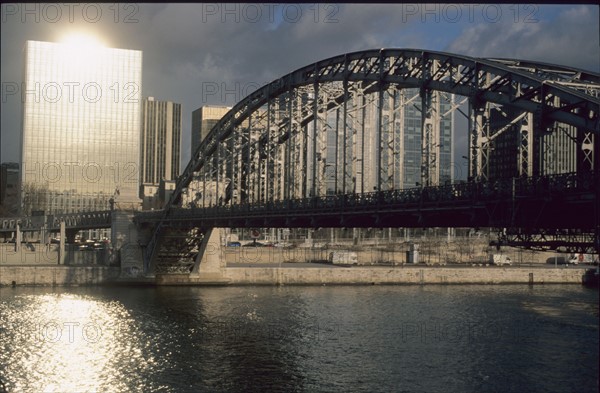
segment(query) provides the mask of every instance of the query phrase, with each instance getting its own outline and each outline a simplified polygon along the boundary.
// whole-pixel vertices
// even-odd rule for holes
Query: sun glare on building
[[[103,50],[107,47],[97,38],[88,34],[78,33],[73,33],[65,36],[62,40],[63,45],[61,50],[63,59],[73,67],[90,67],[97,64],[97,57],[102,56]]]
[[[78,48],[100,48],[105,46],[98,38],[85,34],[78,33],[76,34],[71,34],[64,37],[63,42],[68,45]]]
[[[134,204],[138,202],[139,180],[137,173],[139,162],[140,116],[142,51],[89,46],[86,40],[73,38],[75,44],[27,41],[24,49],[25,61],[24,84],[28,90],[37,93],[25,96],[23,112],[23,134],[21,154],[23,165],[22,180],[23,212],[44,211],[51,214],[75,211],[106,210],[110,208],[110,200],[118,187],[120,203],[131,200]],[[50,182],[47,174],[50,167],[56,169]]]

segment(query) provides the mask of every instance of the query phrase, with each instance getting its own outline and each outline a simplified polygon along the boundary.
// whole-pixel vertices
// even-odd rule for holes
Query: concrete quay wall
[[[59,248],[57,244],[46,245],[37,243],[35,244],[22,245],[19,250],[15,250],[14,244],[0,244],[0,265],[60,265]],[[79,250],[77,245],[71,245],[66,247],[63,260],[63,264],[68,265],[99,265],[106,264],[109,258],[109,249],[91,250]]]
[[[119,276],[120,272],[120,267],[92,266],[17,266],[8,266],[0,266],[0,286],[5,286],[16,285],[57,285],[61,286],[78,285],[95,285],[102,284],[116,280]]]
[[[342,249],[338,248],[321,249],[305,248],[299,247],[290,249],[271,247],[222,247],[222,256],[227,263],[247,263],[251,264],[270,263],[290,263],[297,262],[304,263],[327,260],[330,253]],[[419,255],[419,261],[435,264],[460,261],[467,263],[487,263],[489,258],[488,251],[482,251],[468,255],[457,254],[444,245],[444,247],[440,246],[439,250],[430,250],[430,254],[425,253],[425,246]],[[395,250],[372,248],[363,250],[356,250],[359,265],[370,265],[384,262],[398,264],[407,263],[406,250]],[[526,251],[506,247],[500,252],[510,257],[514,263],[550,263],[557,254],[552,252]],[[563,259],[569,256],[564,254],[558,257]],[[354,249],[352,247],[342,248],[347,251]]]
[[[363,285],[376,284],[511,284],[515,283],[528,284],[555,284],[564,283],[581,284],[582,280],[583,269],[566,268],[518,268],[482,267],[449,268],[435,267],[430,268],[416,267],[350,267],[346,268],[338,267],[310,268],[305,269],[297,268],[237,268],[231,267],[224,270],[223,279],[231,285],[343,285],[359,284]],[[170,285],[164,280],[162,285]]]
[[[154,280],[143,280],[145,284],[166,285],[360,285],[383,284],[561,284],[581,284],[584,269],[574,268],[535,268],[467,267],[463,268],[423,267],[313,267],[307,268],[285,267],[232,267],[224,268],[221,274],[206,274],[195,277],[185,274],[158,275]],[[0,286],[21,285],[98,285],[116,283],[123,285],[140,283],[135,280],[123,278],[119,267],[94,266],[33,266],[0,266]]]

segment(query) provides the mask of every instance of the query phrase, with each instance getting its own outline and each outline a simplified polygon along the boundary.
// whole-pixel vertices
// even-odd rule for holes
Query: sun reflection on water
[[[4,303],[0,302],[0,355],[0,363],[4,365],[4,375],[19,378],[6,381],[9,391],[40,392],[114,392],[131,391],[133,386],[144,390],[144,382],[137,376],[149,367],[153,366],[151,357],[144,357],[149,342],[138,334],[136,325],[124,306],[118,302],[101,302],[85,296],[70,294],[46,294],[33,296],[20,296],[23,307],[8,309]],[[11,337],[10,343],[6,337]]]

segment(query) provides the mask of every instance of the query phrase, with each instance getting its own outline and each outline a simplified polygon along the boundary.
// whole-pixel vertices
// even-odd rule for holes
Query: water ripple
[[[20,288],[0,290],[0,376],[11,392],[240,392],[253,391],[286,392],[321,391],[384,392],[545,392],[596,391],[598,381],[598,294],[575,286],[529,287],[522,286],[380,287],[104,288],[81,288],[59,289]]]

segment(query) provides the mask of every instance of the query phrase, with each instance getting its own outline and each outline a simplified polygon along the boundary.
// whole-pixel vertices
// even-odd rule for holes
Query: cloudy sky
[[[203,105],[232,105],[249,93],[266,83],[310,63],[339,54],[366,49],[390,47],[446,51],[478,57],[509,57],[555,63],[600,72],[599,11],[596,5],[447,5],[278,4],[105,4],[84,3],[72,5],[30,5],[2,4],[1,45],[2,114],[1,123],[1,162],[19,160],[18,143],[21,124],[21,97],[6,94],[6,86],[21,82],[23,48],[26,40],[61,41],[65,35],[78,32],[94,35],[110,47],[143,50],[143,95],[181,103],[183,107],[182,166],[190,159],[191,111]],[[462,133],[457,143],[464,143]]]

